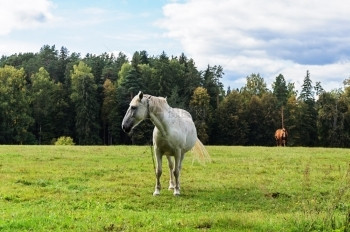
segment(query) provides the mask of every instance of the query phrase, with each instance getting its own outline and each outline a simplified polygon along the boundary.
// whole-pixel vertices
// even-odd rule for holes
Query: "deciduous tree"
[[[34,123],[34,119],[31,117],[30,98],[25,77],[25,72],[23,68],[17,69],[12,66],[5,66],[4,68],[0,68],[0,143],[11,144],[34,143],[34,136],[29,130],[30,126]]]
[[[211,121],[210,100],[210,97],[205,88],[201,87],[197,87],[194,91],[190,103],[190,107],[193,119],[195,123],[197,129],[197,133],[198,137],[203,143],[207,143],[209,139],[209,136],[208,129],[210,125]]]
[[[99,131],[98,117],[99,111],[99,107],[96,94],[97,86],[94,81],[94,77],[91,72],[91,68],[84,63],[85,62],[80,61],[78,65],[74,65],[73,70],[71,74],[72,84],[72,91],[71,98],[74,104],[75,108],[75,118],[76,134],[78,143],[83,145],[86,144],[100,144]]]
[[[33,114],[35,121],[35,135],[37,136],[37,140],[39,144],[50,144],[54,136],[53,122],[54,118],[53,112],[55,103],[54,101],[53,95],[57,87],[53,80],[50,78],[49,73],[44,69],[46,68],[41,67],[38,72],[31,77],[31,92],[32,98]]]

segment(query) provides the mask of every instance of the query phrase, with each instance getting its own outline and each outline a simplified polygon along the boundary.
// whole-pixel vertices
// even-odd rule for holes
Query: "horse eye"
[[[137,108],[137,106],[131,106],[132,111],[133,110],[136,110]]]

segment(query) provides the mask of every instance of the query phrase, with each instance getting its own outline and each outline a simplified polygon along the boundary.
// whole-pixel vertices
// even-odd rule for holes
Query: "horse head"
[[[284,128],[282,128],[282,139],[285,140],[287,139],[288,134],[286,129]]]
[[[143,97],[143,93],[140,91],[131,101],[129,105],[129,107],[123,119],[122,124],[122,129],[127,133],[128,133],[143,120],[149,117],[149,104],[148,100],[150,100]]]

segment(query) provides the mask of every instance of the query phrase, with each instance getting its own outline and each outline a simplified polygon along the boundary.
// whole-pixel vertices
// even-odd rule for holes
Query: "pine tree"
[[[325,91],[322,86],[321,83],[322,82],[316,82],[316,84],[314,88],[316,92],[317,97],[318,96],[325,92]]]
[[[224,74],[223,69],[221,66],[214,66],[212,67],[208,65],[206,70],[204,71],[203,76],[203,87],[207,90],[210,97],[210,104],[212,108],[212,109],[216,109],[223,98],[225,94],[224,93],[223,85],[220,80]]]
[[[305,75],[304,81],[302,87],[302,89],[300,93],[299,99],[300,99],[305,102],[310,101],[314,102],[315,101],[314,96],[313,88],[311,79],[310,78],[310,74],[308,70],[307,69],[306,77]]]
[[[144,90],[143,88],[143,84],[141,72],[140,72],[139,68],[132,67],[130,71],[128,71],[123,83],[120,84],[128,91],[131,100],[140,90]]]
[[[276,78],[275,82],[273,84],[273,94],[276,96],[277,100],[278,107],[285,106],[287,102],[288,96],[288,92],[286,82],[284,76],[281,74],[279,74]]]
[[[317,124],[316,126],[317,118],[317,113],[315,105],[314,93],[309,71],[307,71],[299,98],[301,102],[300,107],[300,115],[299,122],[300,144],[306,146],[316,146],[318,138],[317,133]]]

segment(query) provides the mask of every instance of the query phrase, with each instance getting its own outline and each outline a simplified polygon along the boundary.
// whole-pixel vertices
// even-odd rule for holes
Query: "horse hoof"
[[[153,196],[159,196],[160,195],[160,191],[158,190],[156,190],[153,194]]]
[[[175,196],[180,196],[180,191],[179,190],[175,190],[173,194]]]

